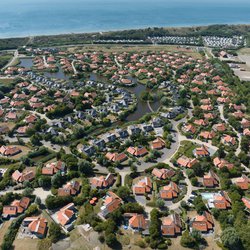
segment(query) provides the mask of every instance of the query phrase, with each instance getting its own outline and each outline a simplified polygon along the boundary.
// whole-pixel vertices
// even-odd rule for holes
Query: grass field
[[[13,221],[7,221],[3,223],[0,229],[0,241],[2,244],[4,236],[7,231],[9,227],[12,222]]]
[[[180,156],[184,155],[191,158],[192,156],[193,158],[193,151],[196,147],[197,145],[189,141],[182,141],[177,153],[174,155],[173,159],[177,160]]]
[[[9,85],[14,82],[12,81],[15,79],[9,78],[1,78],[0,81],[0,85]]]
[[[16,250],[26,250],[30,249],[34,250],[38,248],[37,247],[39,239],[30,239],[26,238],[28,239],[15,239],[14,244],[13,242],[14,248]]]

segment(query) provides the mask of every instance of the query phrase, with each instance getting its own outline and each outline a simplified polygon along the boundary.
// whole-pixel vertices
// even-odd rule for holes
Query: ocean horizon
[[[71,33],[82,33],[99,32],[152,27],[177,27],[200,26],[216,24],[250,24],[250,1],[244,0],[232,1],[234,0],[205,0],[201,1],[195,0],[35,0],[6,0],[2,0],[0,4],[0,38],[21,37],[40,35],[51,35]]]

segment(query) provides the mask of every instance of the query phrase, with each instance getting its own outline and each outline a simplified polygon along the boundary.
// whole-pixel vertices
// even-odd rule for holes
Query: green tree
[[[53,222],[51,224],[50,222],[49,229],[49,237],[53,243],[57,242],[60,238],[62,234],[61,231],[61,229],[59,225]]]
[[[221,238],[223,245],[231,250],[231,249],[234,250],[241,249],[239,248],[240,244],[240,239],[238,234],[235,229],[236,228],[231,227],[227,227],[222,233]]]

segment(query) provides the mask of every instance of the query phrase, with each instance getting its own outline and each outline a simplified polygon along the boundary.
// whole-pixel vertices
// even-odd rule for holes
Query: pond
[[[136,111],[132,113],[127,117],[127,121],[135,121],[139,119],[148,113],[152,113],[148,106],[148,104],[140,99],[140,96],[143,91],[147,91],[153,94],[157,94],[157,91],[154,91],[148,88],[145,85],[138,83],[135,86],[131,87],[121,87],[126,90],[136,95],[137,101],[137,107]],[[43,75],[49,78],[60,79],[69,80],[69,75],[66,75],[60,67],[59,66],[59,71],[54,73],[46,72]],[[32,59],[33,58],[22,58],[20,59],[20,63],[19,65],[27,68],[31,68],[33,64]],[[89,79],[93,81],[97,81],[99,82],[106,83],[108,82],[106,78],[101,76],[99,76],[96,74],[91,74]],[[160,103],[157,99],[155,102],[151,102],[150,104],[152,109],[155,111],[160,107]]]

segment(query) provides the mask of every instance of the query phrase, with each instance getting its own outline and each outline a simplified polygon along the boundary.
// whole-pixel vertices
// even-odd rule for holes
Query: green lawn
[[[182,140],[181,145],[178,151],[174,156],[173,158],[176,160],[182,155],[184,155],[191,158],[192,156],[193,158],[193,151],[197,146],[196,144],[189,141],[183,141]]]

